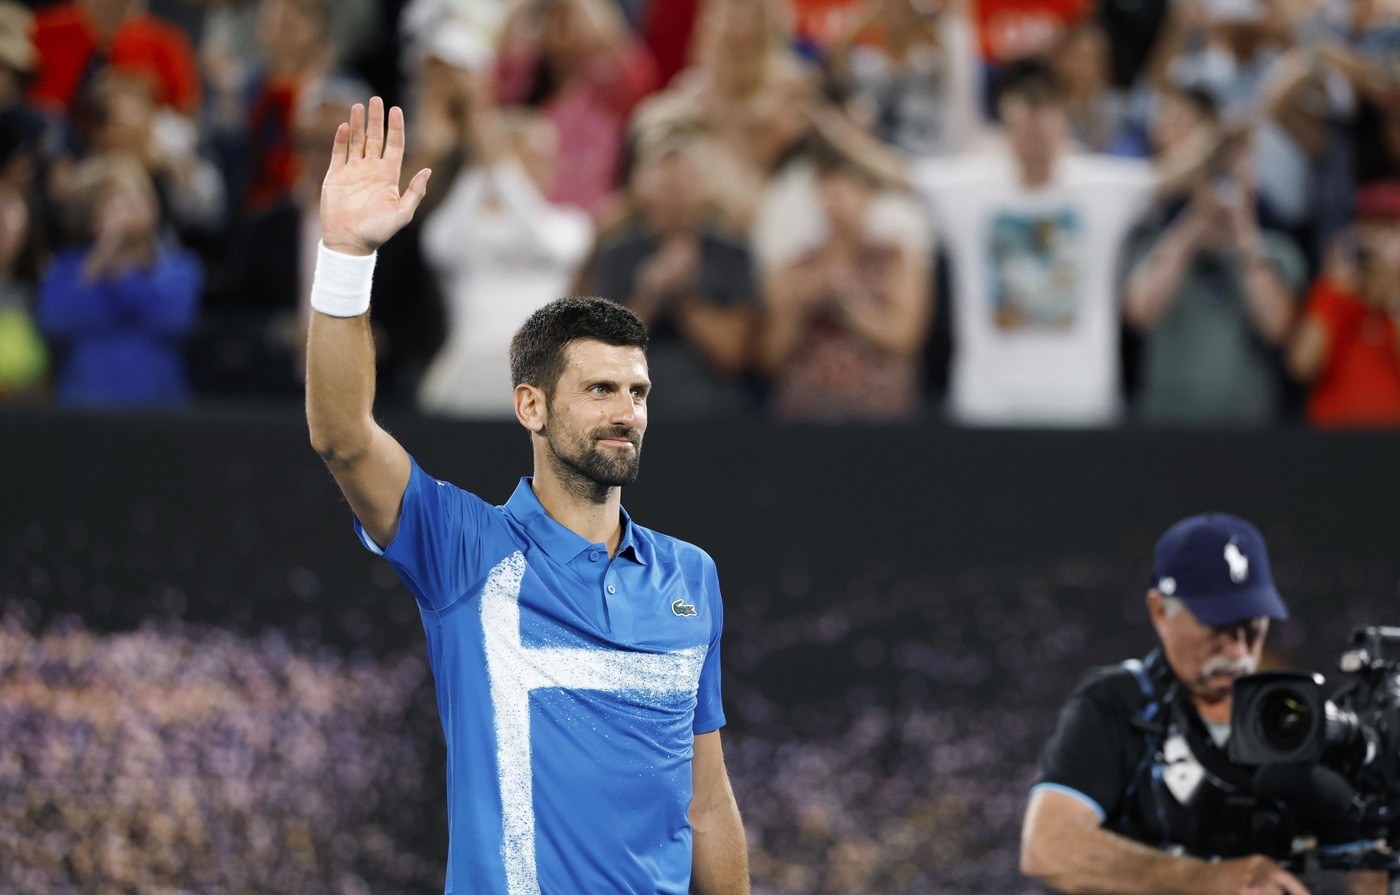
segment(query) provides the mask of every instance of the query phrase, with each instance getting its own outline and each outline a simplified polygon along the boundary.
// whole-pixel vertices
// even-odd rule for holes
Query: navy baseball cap
[[[1261,615],[1280,622],[1288,618],[1288,611],[1274,585],[1264,538],[1252,524],[1235,516],[1221,513],[1207,513],[1183,519],[1165,532],[1156,544],[1152,585],[1164,595],[1180,599],[1200,622],[1212,626],[1233,625]]]

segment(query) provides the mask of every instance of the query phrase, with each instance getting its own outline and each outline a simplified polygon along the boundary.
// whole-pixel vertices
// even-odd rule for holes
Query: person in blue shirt
[[[500,508],[424,472],[400,444],[373,421],[374,359],[367,313],[375,250],[411,219],[424,194],[429,171],[421,171],[400,191],[404,120],[377,98],[355,107],[337,134],[321,200],[322,240],[313,290],[307,361],[307,412],[312,445],[327,463],[354,512],[356,529],[366,547],[385,556],[414,594],[425,626],[448,754],[449,852],[445,892],[559,895],[614,893],[741,895],[749,891],[746,844],[722,754],[719,656],[722,610],[714,562],[698,548],[635,524],[621,506],[621,488],[637,478],[649,392],[645,328],[631,312],[605,299],[565,298],[541,308],[519,330],[510,349],[516,416],[530,434],[535,469]]]
[[[193,254],[160,238],[159,202],[148,174],[136,161],[121,156],[98,156],[85,161],[76,172],[74,215],[88,231],[82,245],[58,253],[40,284],[37,319],[43,334],[63,352],[57,379],[57,401],[68,406],[110,407],[167,406],[185,403],[190,391],[184,364],[185,340],[196,320],[203,277],[202,266]]]

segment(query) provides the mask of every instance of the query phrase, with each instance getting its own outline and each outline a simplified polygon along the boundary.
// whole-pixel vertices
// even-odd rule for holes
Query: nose
[[[619,391],[611,406],[610,420],[613,424],[631,426],[635,425],[638,415],[638,406],[632,394],[627,391]]]
[[[1223,651],[1232,656],[1236,657],[1245,655],[1249,650],[1248,635],[1245,626],[1237,626],[1220,629],[1218,633],[1223,643]]]

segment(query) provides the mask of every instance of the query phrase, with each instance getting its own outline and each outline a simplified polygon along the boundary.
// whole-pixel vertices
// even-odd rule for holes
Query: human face
[[[1174,616],[1169,613],[1165,598],[1155,590],[1148,595],[1149,609],[1166,657],[1177,678],[1192,694],[1198,703],[1227,711],[1234,680],[1257,670],[1269,623],[1268,617],[1259,617],[1224,626],[1210,626],[1202,623],[1183,605]]]
[[[1059,105],[1053,102],[1032,102],[1023,97],[1014,95],[1003,98],[999,108],[1008,144],[1024,175],[1028,180],[1037,181],[1048,178],[1052,168],[1061,151],[1067,130],[1066,116]]]
[[[678,149],[666,152],[658,158],[646,161],[637,176],[636,187],[637,197],[651,225],[662,234],[686,233],[692,231],[702,215],[706,198],[704,188],[705,180],[688,151]]]
[[[647,422],[647,398],[651,387],[644,350],[635,347],[610,345],[592,340],[580,340],[565,348],[566,365],[547,404],[547,415],[543,431],[551,466],[567,489],[595,497],[614,487],[631,484],[638,476],[642,441]]]

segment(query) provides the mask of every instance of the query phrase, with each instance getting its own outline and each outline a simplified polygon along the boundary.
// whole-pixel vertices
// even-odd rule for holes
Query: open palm
[[[429,169],[419,171],[401,195],[399,187],[404,151],[404,123],[402,111],[396,106],[389,110],[387,135],[385,129],[385,107],[380,97],[373,97],[367,109],[359,103],[352,106],[349,124],[342,123],[336,133],[330,165],[323,183],[320,206],[323,241],[328,248],[351,254],[367,254],[375,250],[410,221],[425,193]]]

